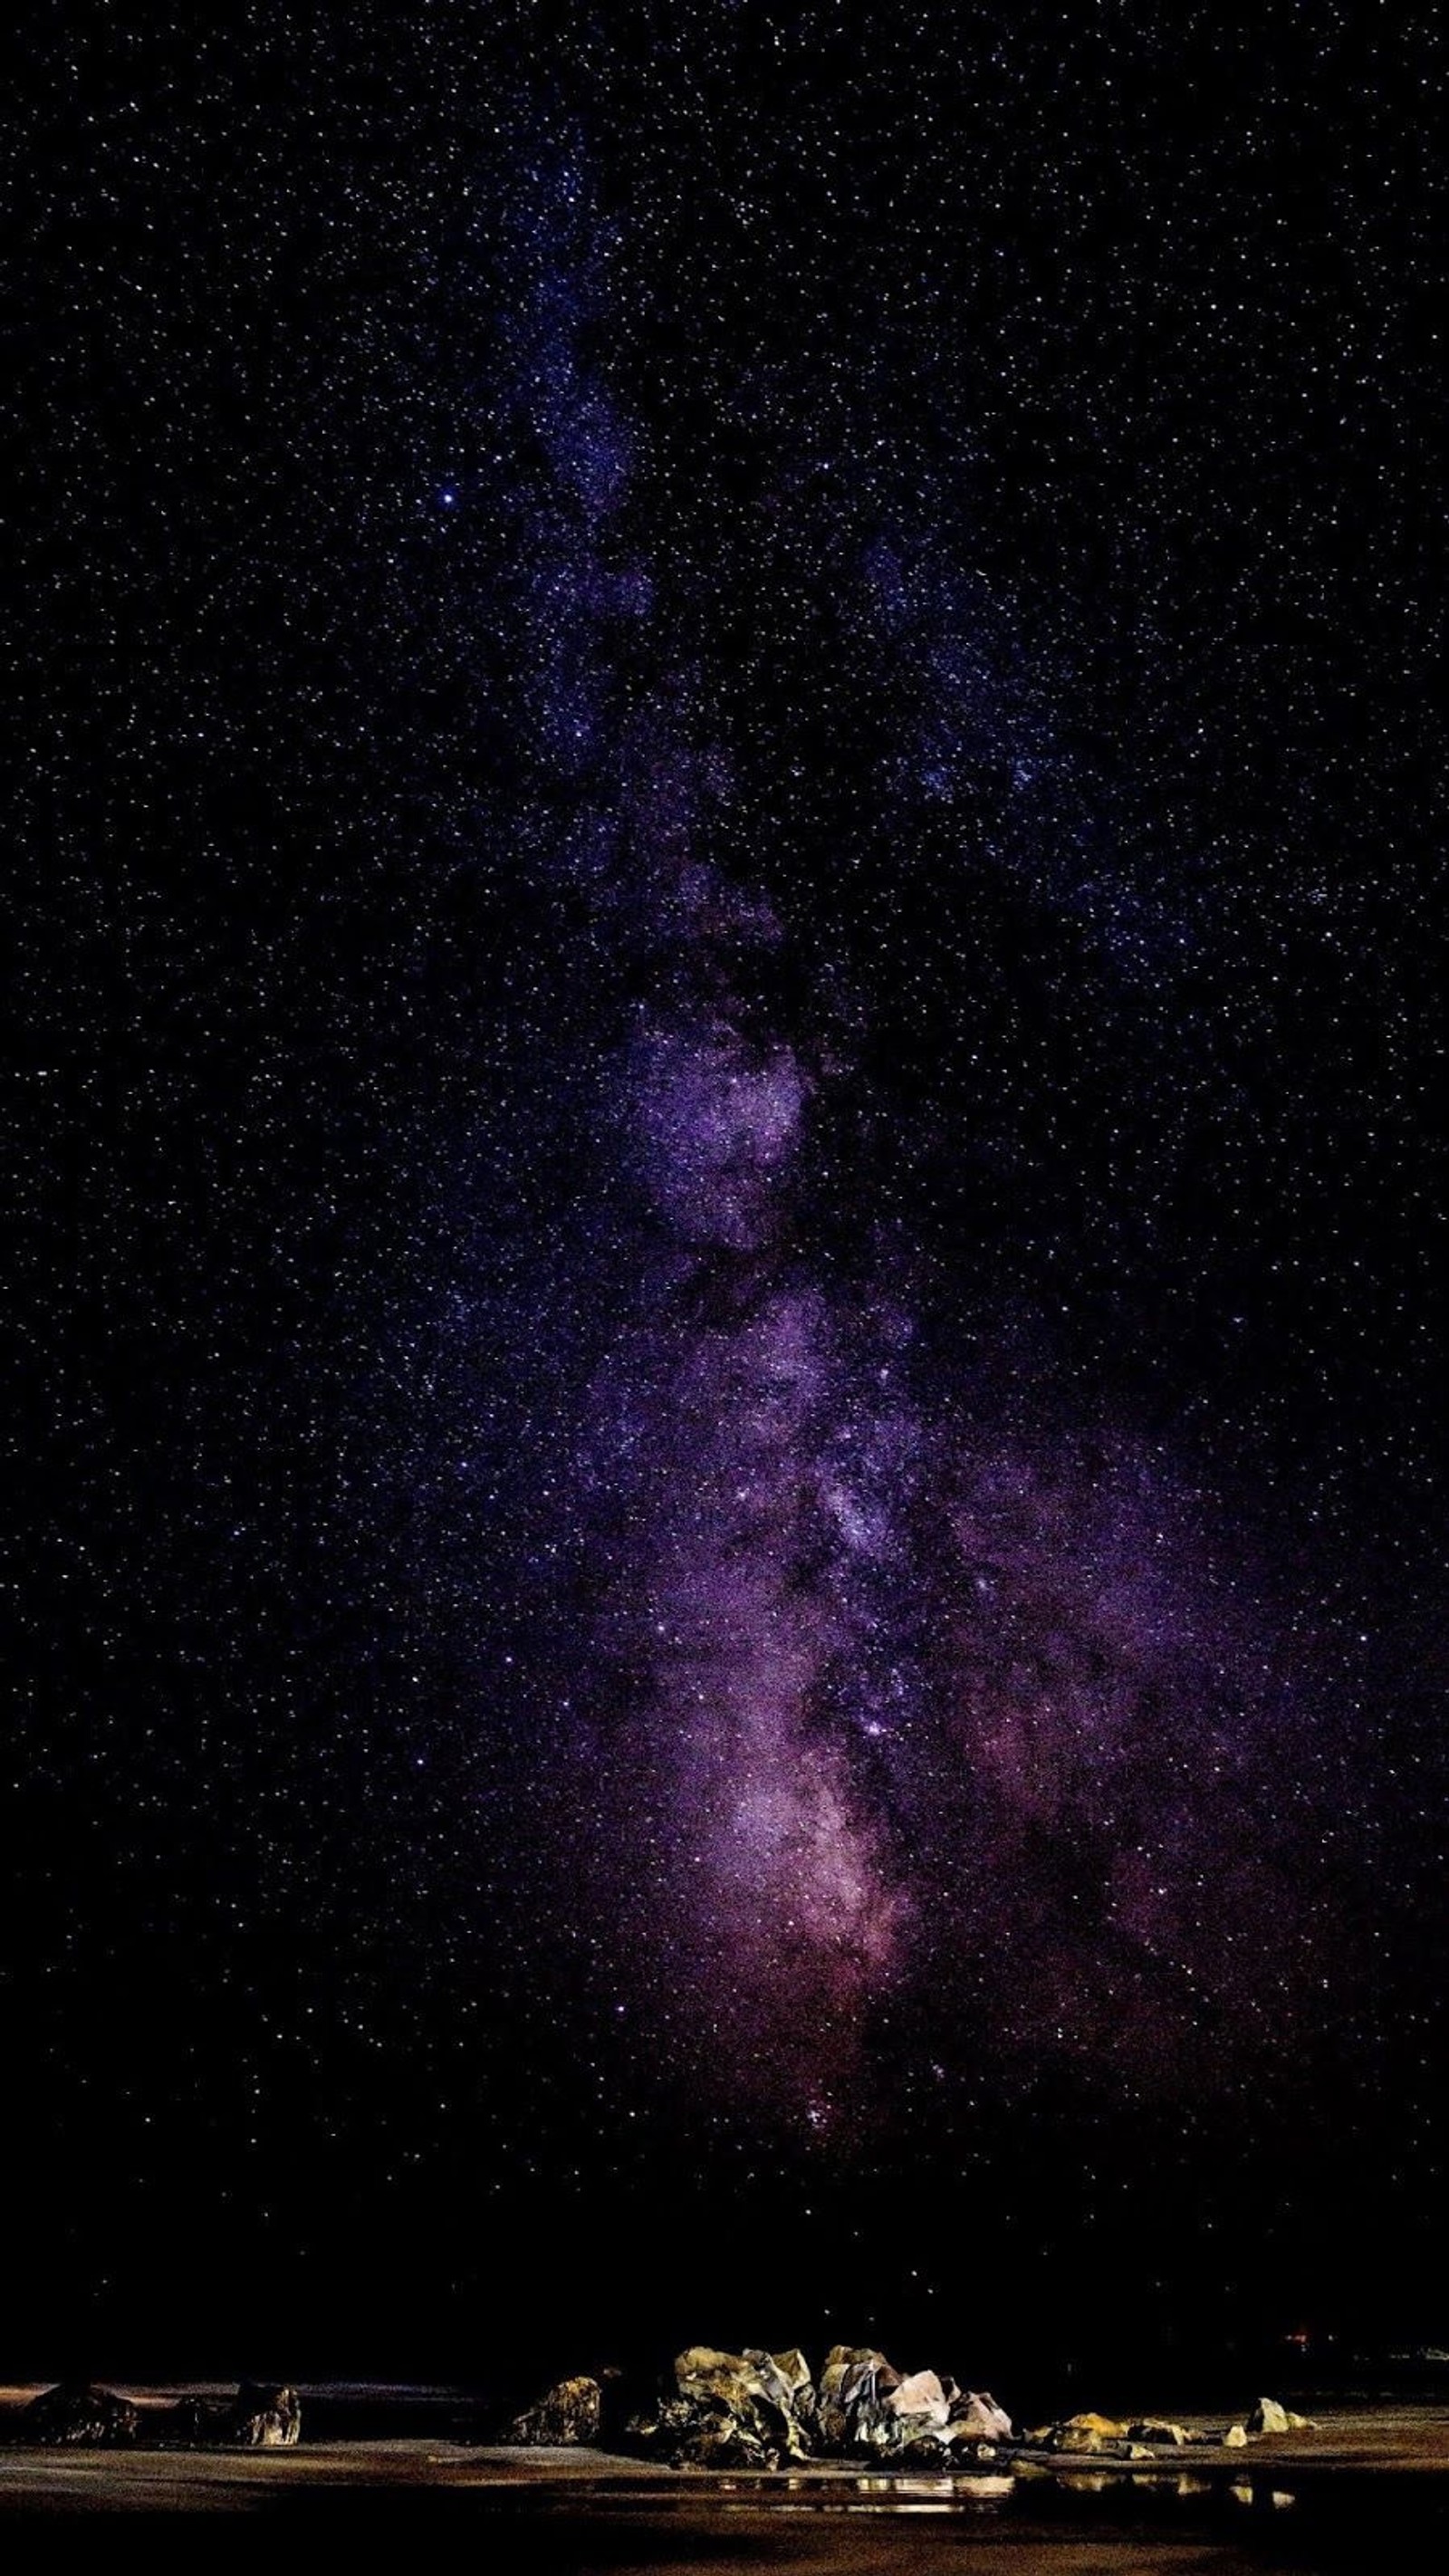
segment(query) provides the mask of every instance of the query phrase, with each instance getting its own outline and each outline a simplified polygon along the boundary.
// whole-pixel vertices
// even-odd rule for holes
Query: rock
[[[1315,2419],[1310,2419],[1290,2409],[1286,2411],[1287,2430],[1294,2432],[1318,2429]]]
[[[558,2382],[511,2423],[507,2438],[514,2443],[545,2446],[587,2445],[599,2441],[604,2397],[599,2379],[578,2375]]]
[[[1132,2422],[1128,2428],[1128,2439],[1134,2443],[1177,2447],[1186,2447],[1188,2440],[1187,2432],[1181,2425],[1157,2419],[1144,2419]]]
[[[912,2435],[896,2444],[889,2453],[891,2464],[907,2468],[925,2468],[940,2470],[950,2466],[940,2435],[928,2432]]]
[[[841,2402],[845,2376],[854,2363],[871,2359],[863,2344],[832,2344],[821,2371],[821,2383],[816,2394],[816,2423],[826,2450],[844,2450],[844,2407]]]
[[[1052,2451],[1098,2453],[1110,2442],[1125,2442],[1129,2435],[1126,2423],[1087,2410],[1053,2424],[1041,2438],[1042,2446]]]
[[[907,2439],[926,2429],[944,2433],[950,2414],[950,2402],[940,2379],[933,2370],[924,2370],[903,2377],[885,2399],[885,2410],[899,2420]]]
[[[1234,2423],[1228,2427],[1223,2436],[1223,2447],[1234,2449],[1246,2447],[1248,2443],[1248,2434],[1245,2426],[1241,2423]]]
[[[243,2382],[229,2411],[229,2429],[225,2439],[233,2446],[274,2448],[294,2447],[300,2439],[301,2409],[295,2391],[287,2385]]]
[[[814,2422],[815,2391],[808,2367],[798,2349],[777,2356],[760,2348],[747,2348],[741,2358],[754,2373],[768,2400],[801,2425]]]
[[[753,2371],[742,2355],[711,2347],[698,2346],[685,2349],[675,2359],[674,2372],[679,2394],[688,2398],[717,2398],[727,2404],[746,2394],[753,2381]]]
[[[1011,2440],[1013,2429],[1011,2419],[988,2392],[956,2391],[950,2406],[951,2440],[976,2439],[992,2443]]]
[[[817,2386],[800,2350],[730,2352],[711,2346],[689,2346],[674,2362],[674,2391],[624,2403],[619,2389],[604,2389],[605,2438],[681,2465],[769,2467],[821,2457],[885,2457],[937,2465],[972,2448],[981,2456],[1012,2436],[1011,2420],[989,2395],[964,2390],[928,2369],[904,2376],[875,2348],[837,2345],[828,2354]],[[560,2393],[556,2390],[514,2428],[514,2439],[595,2438],[590,2434],[563,2437],[530,2428]]]
[[[633,2418],[625,2431],[628,2444],[679,2466],[718,2467],[770,2467],[778,2465],[779,2451],[740,2421],[718,2400],[675,2397]]]
[[[756,2442],[735,2423],[722,2419],[698,2425],[676,2455],[680,2463],[711,2469],[772,2468],[778,2465],[779,2453]]]
[[[1261,2396],[1245,2420],[1247,2431],[1259,2434],[1280,2434],[1289,2430],[1289,2419],[1286,2411],[1279,2401]]]
[[[737,2356],[708,2347],[690,2347],[675,2362],[676,2383],[681,2397],[722,2406],[742,2440],[791,2459],[804,2459],[810,2454],[806,2427],[799,2418],[789,2377],[771,2354],[755,2348]]]
[[[804,2355],[797,2347],[775,2355],[749,2355],[762,2363],[768,2361],[781,2386],[786,2403],[802,2432],[813,2445],[818,2437],[818,2397],[809,2367]]]
[[[674,2365],[676,2394],[659,2404],[639,2410],[624,2428],[628,2443],[681,2464],[709,2466],[777,2466],[783,2460],[804,2461],[812,2455],[817,2429],[815,2392],[806,2363],[798,2350],[775,2355],[758,2348],[738,2354],[698,2345],[681,2352]]]
[[[91,2383],[63,2382],[41,2393],[24,2408],[20,2421],[20,2440],[50,2446],[98,2446],[115,2447],[135,2443],[140,2425],[140,2409],[114,2392]]]
[[[242,2383],[234,2398],[194,2397],[183,2399],[172,2407],[149,2413],[144,2420],[146,2436],[169,2448],[210,2449],[249,2447],[281,2448],[294,2446],[300,2437],[301,2409],[294,2390],[279,2384]]]
[[[814,2390],[812,2376],[804,2354],[797,2347],[771,2356],[775,2367],[795,2400],[807,2393],[813,2400]]]
[[[821,2374],[817,2414],[819,2446],[831,2453],[889,2448],[900,2439],[898,2418],[888,2413],[886,2401],[900,2384],[900,2376],[882,2353],[873,2348],[837,2346],[830,2350]]]

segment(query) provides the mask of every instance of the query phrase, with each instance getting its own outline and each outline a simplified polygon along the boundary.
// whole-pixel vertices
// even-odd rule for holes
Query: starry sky
[[[1315,2336],[1427,2338],[1443,2245],[1443,1626],[1436,1078],[1443,985],[1432,29],[1414,13],[811,5],[251,10],[216,34],[158,12],[37,15],[20,92],[19,601],[9,672],[25,739],[13,975],[10,1918],[0,1963],[26,2366],[252,2361],[483,2374],[496,2351],[877,2334],[978,2372]],[[544,2246],[570,2311],[539,2311]]]

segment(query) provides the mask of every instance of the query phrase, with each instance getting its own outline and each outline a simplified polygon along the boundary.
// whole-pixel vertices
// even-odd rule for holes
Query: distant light
[[[455,505],[457,496],[455,489],[449,487],[441,490],[439,497],[441,505],[445,507],[451,507]]]

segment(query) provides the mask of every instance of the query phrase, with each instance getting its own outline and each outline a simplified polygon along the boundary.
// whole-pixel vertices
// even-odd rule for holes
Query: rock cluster
[[[1182,2425],[1159,2418],[1114,2419],[1089,2410],[1038,2428],[1025,2436],[1030,2446],[1051,2452],[1094,2455],[1107,2451],[1138,2458],[1154,2456],[1159,2450],[1185,2447],[1191,2438]]]
[[[1315,2429],[1311,2419],[1293,2412],[1272,2398],[1260,2398],[1246,2417],[1231,2423],[1224,2432],[1189,2432],[1180,2424],[1157,2418],[1121,2420],[1086,2411],[1031,2430],[1023,2437],[1028,2448],[1059,2454],[1139,2459],[1154,2457],[1165,2448],[1204,2447],[1244,2449],[1253,2437]]]
[[[770,2468],[822,2458],[877,2458],[944,2465],[989,2453],[1012,2433],[1011,2420],[989,2395],[967,2390],[929,2369],[902,2375],[874,2348],[840,2346],[828,2353],[817,2385],[799,2349],[773,2353],[753,2347],[737,2354],[706,2346],[691,2346],[675,2359],[672,2385],[621,2421],[616,2437],[620,2446],[682,2466]],[[595,2441],[606,2412],[606,2391],[598,2380],[562,2381],[512,2424],[511,2439],[534,2443]]]
[[[113,2391],[86,2382],[65,2382],[41,2393],[22,2412],[18,2437],[22,2442],[46,2446],[156,2446],[172,2448],[291,2448],[300,2438],[301,2410],[295,2391],[285,2385],[244,2382],[231,2398],[186,2398],[169,2407],[141,2407]]]

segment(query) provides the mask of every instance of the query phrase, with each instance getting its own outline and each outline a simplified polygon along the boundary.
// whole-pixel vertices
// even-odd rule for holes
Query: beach
[[[1150,2570],[1215,2571],[1268,2567],[1376,2571],[1436,2563],[1449,2541],[1449,2412],[1438,2406],[1345,2407],[1323,2415],[1313,2431],[1255,2442],[1248,2454],[1194,2446],[1179,2461],[1130,2466],[1014,2452],[967,2475],[887,2474],[851,2466],[793,2473],[681,2471],[588,2449],[530,2449],[469,2441],[457,2428],[467,2409],[446,2392],[302,2390],[303,2404],[326,2433],[291,2450],[36,2449],[16,2443],[20,2412],[33,2388],[0,2391],[0,2518],[8,2538],[143,2528],[166,2560],[191,2546],[203,2521],[210,2555],[229,2535],[254,2548],[258,2523],[322,2540],[347,2533],[466,2552],[471,2564],[565,2576],[682,2576],[684,2570],[769,2570],[772,2576],[885,2576],[967,2560],[972,2576],[1048,2565],[1056,2576],[1147,2576]],[[145,2412],[193,2391],[139,2387],[125,2391]]]

